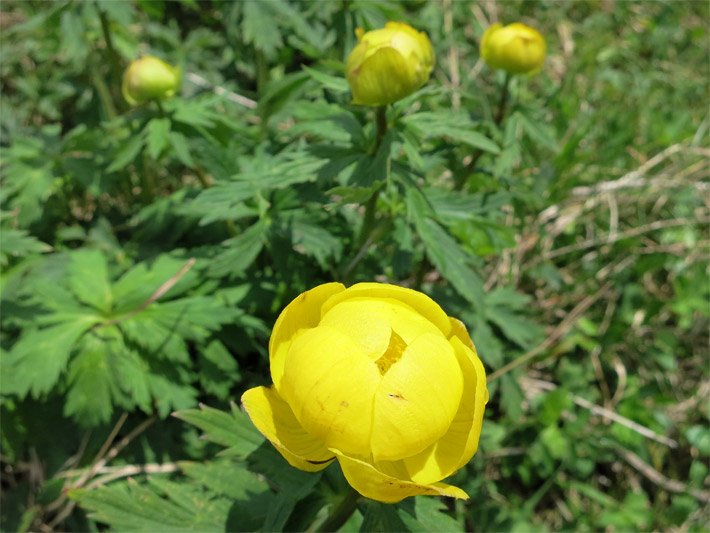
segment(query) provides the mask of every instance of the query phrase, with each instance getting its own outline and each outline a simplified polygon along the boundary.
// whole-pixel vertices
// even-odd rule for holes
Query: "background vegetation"
[[[708,6],[707,2],[337,1],[166,2],[134,1],[3,2],[0,7],[2,100],[1,221],[2,530],[298,530],[333,527],[341,516],[344,530],[704,530],[709,517],[708,332]],[[416,497],[393,507],[362,500],[349,509],[337,464],[316,475],[293,470],[258,435],[235,403],[247,387],[269,382],[266,343],[276,314],[299,292],[322,282],[374,280],[420,288],[468,325],[492,380],[481,447],[471,463],[451,480],[473,496],[468,503]],[[388,109],[389,132],[374,154],[374,111],[352,105],[342,69],[357,27],[377,28],[392,18],[429,32],[438,62],[428,86]],[[525,22],[541,30],[548,42],[548,62],[539,76],[514,78],[504,119],[496,121],[504,76],[479,61],[478,42],[486,26],[495,20]],[[167,102],[129,109],[120,96],[120,77],[127,63],[147,52],[184,67],[182,95]]]

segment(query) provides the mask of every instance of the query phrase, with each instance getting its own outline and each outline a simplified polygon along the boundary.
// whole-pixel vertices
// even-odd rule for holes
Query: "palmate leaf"
[[[233,277],[242,274],[254,261],[257,258],[263,247],[267,233],[268,225],[265,220],[261,220],[244,231],[239,235],[224,242],[225,250],[212,259],[208,272],[210,276],[221,277]]]
[[[236,359],[219,340],[214,340],[198,351],[199,380],[202,387],[205,391],[221,399],[228,399],[231,387],[240,379],[239,366]]]
[[[145,302],[159,287],[182,269],[187,261],[166,255],[160,255],[155,259],[137,264],[125,273],[112,287],[113,297],[115,303],[113,311],[116,316],[133,310]],[[170,288],[168,298],[175,298],[196,285],[199,278],[194,268],[184,274],[175,285]]]
[[[460,142],[487,152],[496,154],[500,152],[500,147],[490,139],[476,130],[476,124],[468,118],[465,114],[452,111],[439,111],[435,112],[421,112],[410,115],[402,120],[407,127],[421,137],[426,138],[446,138],[456,142]]]
[[[540,326],[524,316],[522,312],[529,300],[528,296],[518,293],[510,288],[498,288],[485,295],[485,313],[487,320],[499,328],[506,337],[523,348],[531,348],[534,343],[542,339],[543,332]]]
[[[113,411],[112,390],[115,386],[103,343],[100,339],[93,335],[85,335],[78,349],[78,354],[72,359],[68,372],[68,378],[69,388],[64,407],[64,414],[80,420],[88,426],[92,426],[108,422]]]
[[[324,162],[321,158],[302,152],[287,152],[275,156],[259,155],[252,160],[243,162],[243,171],[231,177],[231,182],[219,183],[201,193],[191,202],[181,209],[182,213],[201,217],[200,224],[205,225],[218,220],[236,220],[246,217],[256,216],[260,213],[255,207],[245,204],[246,200],[261,199],[271,191],[285,188],[301,183],[312,182],[318,180],[318,173]]]
[[[272,504],[272,508],[267,516],[262,528],[266,531],[282,531],[294,510],[298,502],[311,494],[314,488],[319,482],[321,478],[321,473],[308,473],[291,467],[275,449],[272,445],[266,443],[249,456],[249,463],[252,469],[266,476],[279,492]]]
[[[258,49],[270,56],[283,46],[283,42],[281,34],[279,30],[280,25],[275,13],[270,7],[268,2],[246,2],[242,4],[243,12],[242,30],[245,42],[252,44]],[[270,31],[264,31],[264,28],[270,28]]]
[[[74,490],[69,495],[91,513],[91,518],[109,525],[113,530],[144,531],[250,531],[258,530],[268,515],[273,512],[275,496],[268,483],[247,469],[243,462],[223,459],[218,459],[207,463],[185,462],[178,463],[184,475],[173,481],[163,476],[153,475],[144,483],[140,484],[132,480],[116,483],[93,490]]]
[[[419,236],[424,244],[427,255],[431,261],[448,281],[453,285],[457,292],[477,308],[481,307],[484,300],[483,281],[480,277],[469,265],[472,261],[472,257],[462,249],[453,237],[433,219],[426,214],[429,209],[422,201],[414,191],[410,189],[407,195],[408,211],[413,220]]]
[[[142,485],[132,480],[101,487],[95,490],[76,490],[69,493],[71,497],[79,501],[80,505],[89,511],[92,519],[108,524],[119,531],[224,531],[231,503],[228,498],[212,498],[202,487],[151,477],[148,485]]]
[[[443,501],[437,498],[425,497],[413,497],[400,504],[398,511],[399,517],[406,526],[409,531],[425,533],[433,531],[444,533],[445,532],[455,532],[462,531],[463,527],[456,520],[446,513],[448,509]]]
[[[170,143],[170,139],[169,135],[171,130],[171,124],[169,118],[155,118],[149,121],[145,128],[147,153],[152,159],[157,160],[164,150]]]
[[[111,163],[106,170],[107,174],[121,170],[133,162],[141,151],[144,145],[144,136],[142,131],[140,134],[131,136],[121,141],[114,154]]]
[[[3,158],[2,179],[1,183],[4,208],[18,211],[17,219],[21,227],[26,227],[41,217],[43,213],[43,206],[47,200],[57,189],[56,176],[53,156],[57,155],[62,145],[60,137],[61,125],[47,125],[34,137],[16,137],[8,148],[4,150]]]
[[[23,398],[29,393],[36,399],[49,392],[54,386],[63,372],[79,338],[101,319],[87,314],[83,319],[62,323],[38,330],[26,329],[20,339],[5,356],[2,363],[2,394],[13,394]]]
[[[245,468],[245,464],[226,459],[217,459],[206,463],[191,462],[187,461],[179,463],[182,471],[191,479],[206,487],[216,494],[226,496],[233,499],[248,499],[250,496],[271,490],[268,483]]]
[[[51,246],[40,241],[33,236],[29,235],[27,231],[8,228],[2,228],[0,231],[0,241],[2,245],[0,252],[0,266],[7,265],[11,257],[19,258],[30,254],[47,252],[51,250]]]
[[[205,432],[205,438],[212,442],[228,447],[227,453],[231,456],[245,458],[260,446],[264,441],[263,436],[256,430],[247,416],[239,410],[237,406],[233,405],[230,413],[209,407],[201,404],[199,409],[191,409],[173,413],[176,417],[198,427]]]
[[[292,222],[291,226],[293,247],[295,251],[315,258],[323,270],[328,268],[328,264],[339,261],[343,250],[343,244],[341,240],[319,225],[312,224],[303,219],[297,219]]]
[[[71,262],[68,269],[68,285],[78,300],[106,314],[110,311],[112,300],[111,287],[107,263],[103,253],[97,250],[81,250],[71,253]]]

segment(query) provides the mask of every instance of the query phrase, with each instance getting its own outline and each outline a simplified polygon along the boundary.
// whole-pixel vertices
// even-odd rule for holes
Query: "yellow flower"
[[[123,74],[122,93],[127,102],[132,105],[138,105],[150,100],[167,98],[173,96],[180,85],[181,79],[181,72],[179,68],[172,66],[153,56],[146,56],[132,62]]]
[[[245,392],[241,400],[254,425],[264,434],[291,465],[305,471],[320,471],[337,458],[350,485],[365,497],[385,502],[397,502],[409,496],[425,494],[468,498],[467,494],[457,487],[440,482],[467,463],[477,450],[485,405],[488,399],[485,371],[463,323],[446,315],[434,301],[420,292],[398,286],[376,283],[359,283],[346,289],[341,283],[326,283],[301,294],[284,309],[274,326],[269,346],[272,387],[256,387]]]
[[[431,42],[424,32],[418,32],[407,24],[396,22],[387,22],[384,28],[365,33],[360,27],[357,31],[358,43],[348,57],[346,68],[346,76],[351,88],[354,104],[373,106],[385,105],[401,99],[412,93],[426,83],[433,69],[435,58]]]
[[[544,64],[546,49],[546,42],[542,35],[536,30],[522,23],[513,23],[504,27],[496,22],[485,31],[481,41],[481,56],[491,67],[505,70],[513,74],[529,73],[540,69]]]

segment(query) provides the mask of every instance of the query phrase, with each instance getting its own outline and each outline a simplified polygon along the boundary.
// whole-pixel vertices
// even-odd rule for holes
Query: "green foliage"
[[[591,2],[510,1],[497,5],[426,1],[77,2],[65,0],[50,5],[6,1],[2,11],[2,159],[0,163],[0,391],[3,530],[312,530],[334,526],[342,531],[581,530],[703,529],[708,521],[708,468],[707,351],[710,287],[707,282],[707,109],[706,6],[692,2],[623,2],[610,11]],[[472,495],[468,503],[416,497],[391,506],[353,496],[336,464],[315,475],[295,470],[262,438],[236,403],[246,388],[269,383],[268,337],[279,311],[300,292],[323,282],[387,281],[423,290],[468,326],[490,377],[490,399],[478,454],[450,480]],[[377,130],[374,110],[352,105],[343,67],[358,28],[376,29],[389,20],[402,20],[430,34],[438,62],[428,85],[386,109],[387,132]],[[548,41],[548,60],[538,75],[507,79],[481,62],[477,43],[490,20],[522,21],[538,28]],[[152,54],[183,68],[183,89],[175,98],[130,108],[120,95],[124,67],[140,54]]]

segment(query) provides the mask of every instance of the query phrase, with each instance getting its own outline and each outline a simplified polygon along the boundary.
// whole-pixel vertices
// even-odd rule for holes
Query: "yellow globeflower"
[[[122,87],[123,96],[130,105],[138,105],[150,100],[161,99],[173,96],[181,84],[181,72],[180,68],[172,66],[153,56],[145,56],[132,62],[124,73]]]
[[[419,32],[407,24],[396,22],[388,22],[383,29],[374,30],[366,33],[360,28],[356,31],[358,43],[348,57],[346,68],[346,76],[351,88],[354,104],[373,106],[385,105],[399,100],[412,93],[426,83],[432,71],[435,61],[434,53],[431,42],[424,32]]]
[[[537,30],[521,23],[513,23],[506,26],[496,23],[489,27],[485,32],[481,41],[481,56],[491,67],[505,70],[513,74],[529,73],[540,69],[544,63],[546,50],[546,43],[544,38]]]
[[[468,498],[467,494],[457,487],[440,482],[470,461],[477,448],[488,394],[484,369],[463,323],[446,315],[434,301],[420,292],[393,285],[363,282],[346,288],[340,283],[327,283],[301,294],[285,308],[275,323],[269,345],[272,387],[255,387],[243,393],[242,402],[253,423],[292,466],[307,471],[319,471],[337,458],[350,485],[363,496],[384,502],[397,502],[409,496],[426,494]]]

